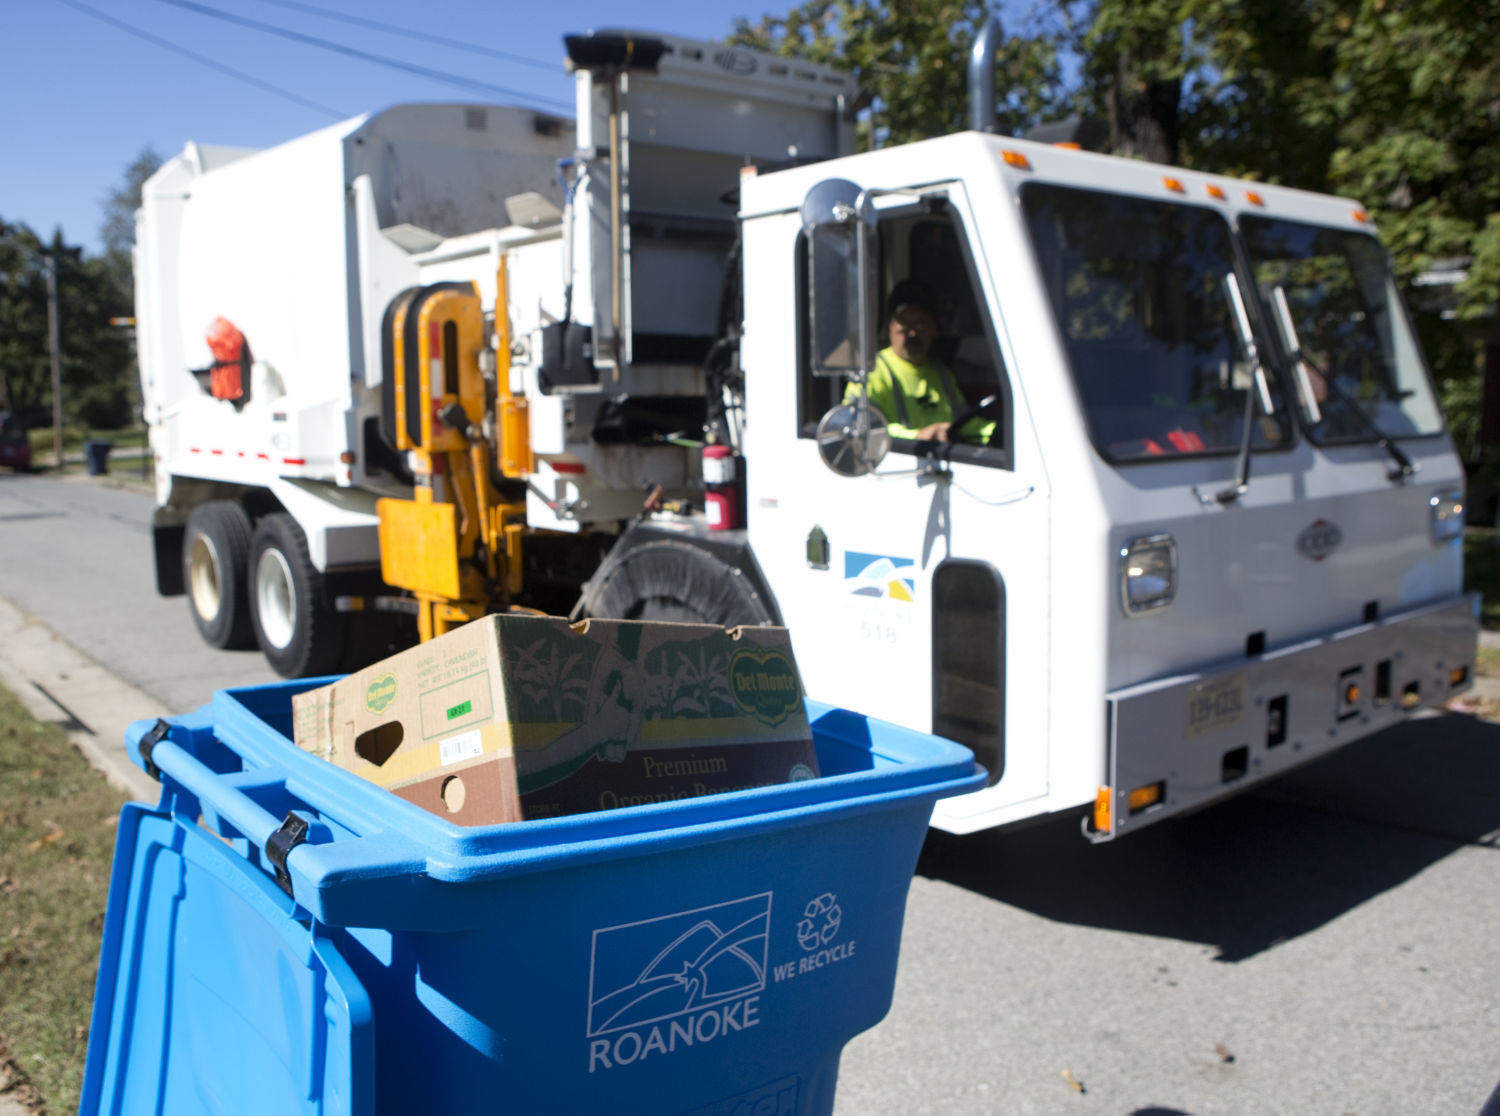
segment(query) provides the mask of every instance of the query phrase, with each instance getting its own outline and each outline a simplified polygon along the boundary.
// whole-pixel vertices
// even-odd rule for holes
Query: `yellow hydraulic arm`
[[[396,448],[408,452],[416,479],[413,500],[382,498],[377,504],[382,571],[385,583],[411,592],[418,602],[418,628],[423,641],[505,605],[521,590],[521,557],[525,504],[503,500],[491,479],[491,446],[484,431],[493,431],[501,475],[521,478],[532,470],[525,398],[511,395],[509,383],[510,338],[506,266],[502,257],[498,272],[492,350],[479,295],[472,284],[442,283],[403,293],[391,307],[387,370],[394,378]],[[495,353],[493,389],[486,380],[483,364],[487,352]]]

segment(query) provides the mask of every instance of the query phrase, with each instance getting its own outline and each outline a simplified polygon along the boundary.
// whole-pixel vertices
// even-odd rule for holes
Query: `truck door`
[[[755,368],[747,367],[750,537],[793,635],[799,665],[810,696],[926,732],[946,735],[971,747],[999,786],[975,810],[1026,800],[1046,792],[1048,482],[1013,364],[989,266],[959,185],[936,194],[882,198],[870,275],[877,277],[880,320],[876,365],[894,363],[888,304],[893,291],[923,291],[933,305],[937,333],[901,401],[883,398],[895,435],[891,452],[872,474],[841,477],[822,464],[814,436],[821,416],[853,390],[843,378],[813,375],[808,357],[811,320],[808,236],[799,234],[783,288],[794,311],[796,352],[794,407],[762,407]],[[993,395],[995,401],[945,445],[911,438],[919,418],[944,409],[958,413]],[[747,305],[760,294],[748,287],[764,269],[747,256]]]

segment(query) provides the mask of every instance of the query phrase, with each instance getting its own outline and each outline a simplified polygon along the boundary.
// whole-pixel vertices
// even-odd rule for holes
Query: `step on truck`
[[[1074,810],[1091,840],[1109,839],[1256,784],[1440,703],[1469,684],[1476,647],[1476,603],[1462,592],[1463,474],[1384,250],[1358,202],[994,134],[993,30],[975,44],[970,131],[855,154],[857,91],[846,73],[731,46],[624,31],[567,37],[576,117],[478,104],[403,104],[258,152],[190,144],[147,183],[138,219],[137,308],[143,393],[157,466],[157,589],[186,595],[201,635],[216,647],[258,646],[284,676],[329,672],[492,611],[788,625],[808,692],[822,700],[968,744],[990,773],[986,789],[939,804],[933,824],[958,834]],[[872,392],[897,283],[928,291],[936,332],[917,398]],[[947,398],[948,438],[913,428],[906,412]]]

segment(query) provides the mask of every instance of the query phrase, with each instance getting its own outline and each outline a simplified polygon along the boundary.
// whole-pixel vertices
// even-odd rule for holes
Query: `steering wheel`
[[[1001,401],[1000,393],[994,393],[986,396],[968,407],[950,422],[948,444],[955,444],[963,427],[972,420],[994,409]],[[998,422],[978,444],[988,446],[998,426]]]

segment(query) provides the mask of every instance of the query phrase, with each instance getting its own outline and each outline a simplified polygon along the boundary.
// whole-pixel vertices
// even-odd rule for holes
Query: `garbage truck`
[[[208,644],[258,647],[284,676],[317,674],[494,611],[788,626],[807,691],[822,700],[968,745],[990,773],[987,787],[938,804],[933,825],[958,834],[1074,811],[1089,839],[1102,842],[1247,788],[1442,702],[1471,683],[1478,608],[1462,589],[1463,475],[1412,326],[1370,218],[1356,201],[997,134],[992,30],[975,43],[968,131],[855,153],[859,91],[845,72],[723,44],[623,30],[566,37],[576,116],[481,104],[401,104],[258,152],[190,144],[145,183],[135,251],[140,370],[158,482],[153,529],[158,591],[184,595]],[[877,398],[870,388],[897,283],[922,284],[935,322],[923,399]],[[947,436],[911,429],[901,411],[947,398]]]

